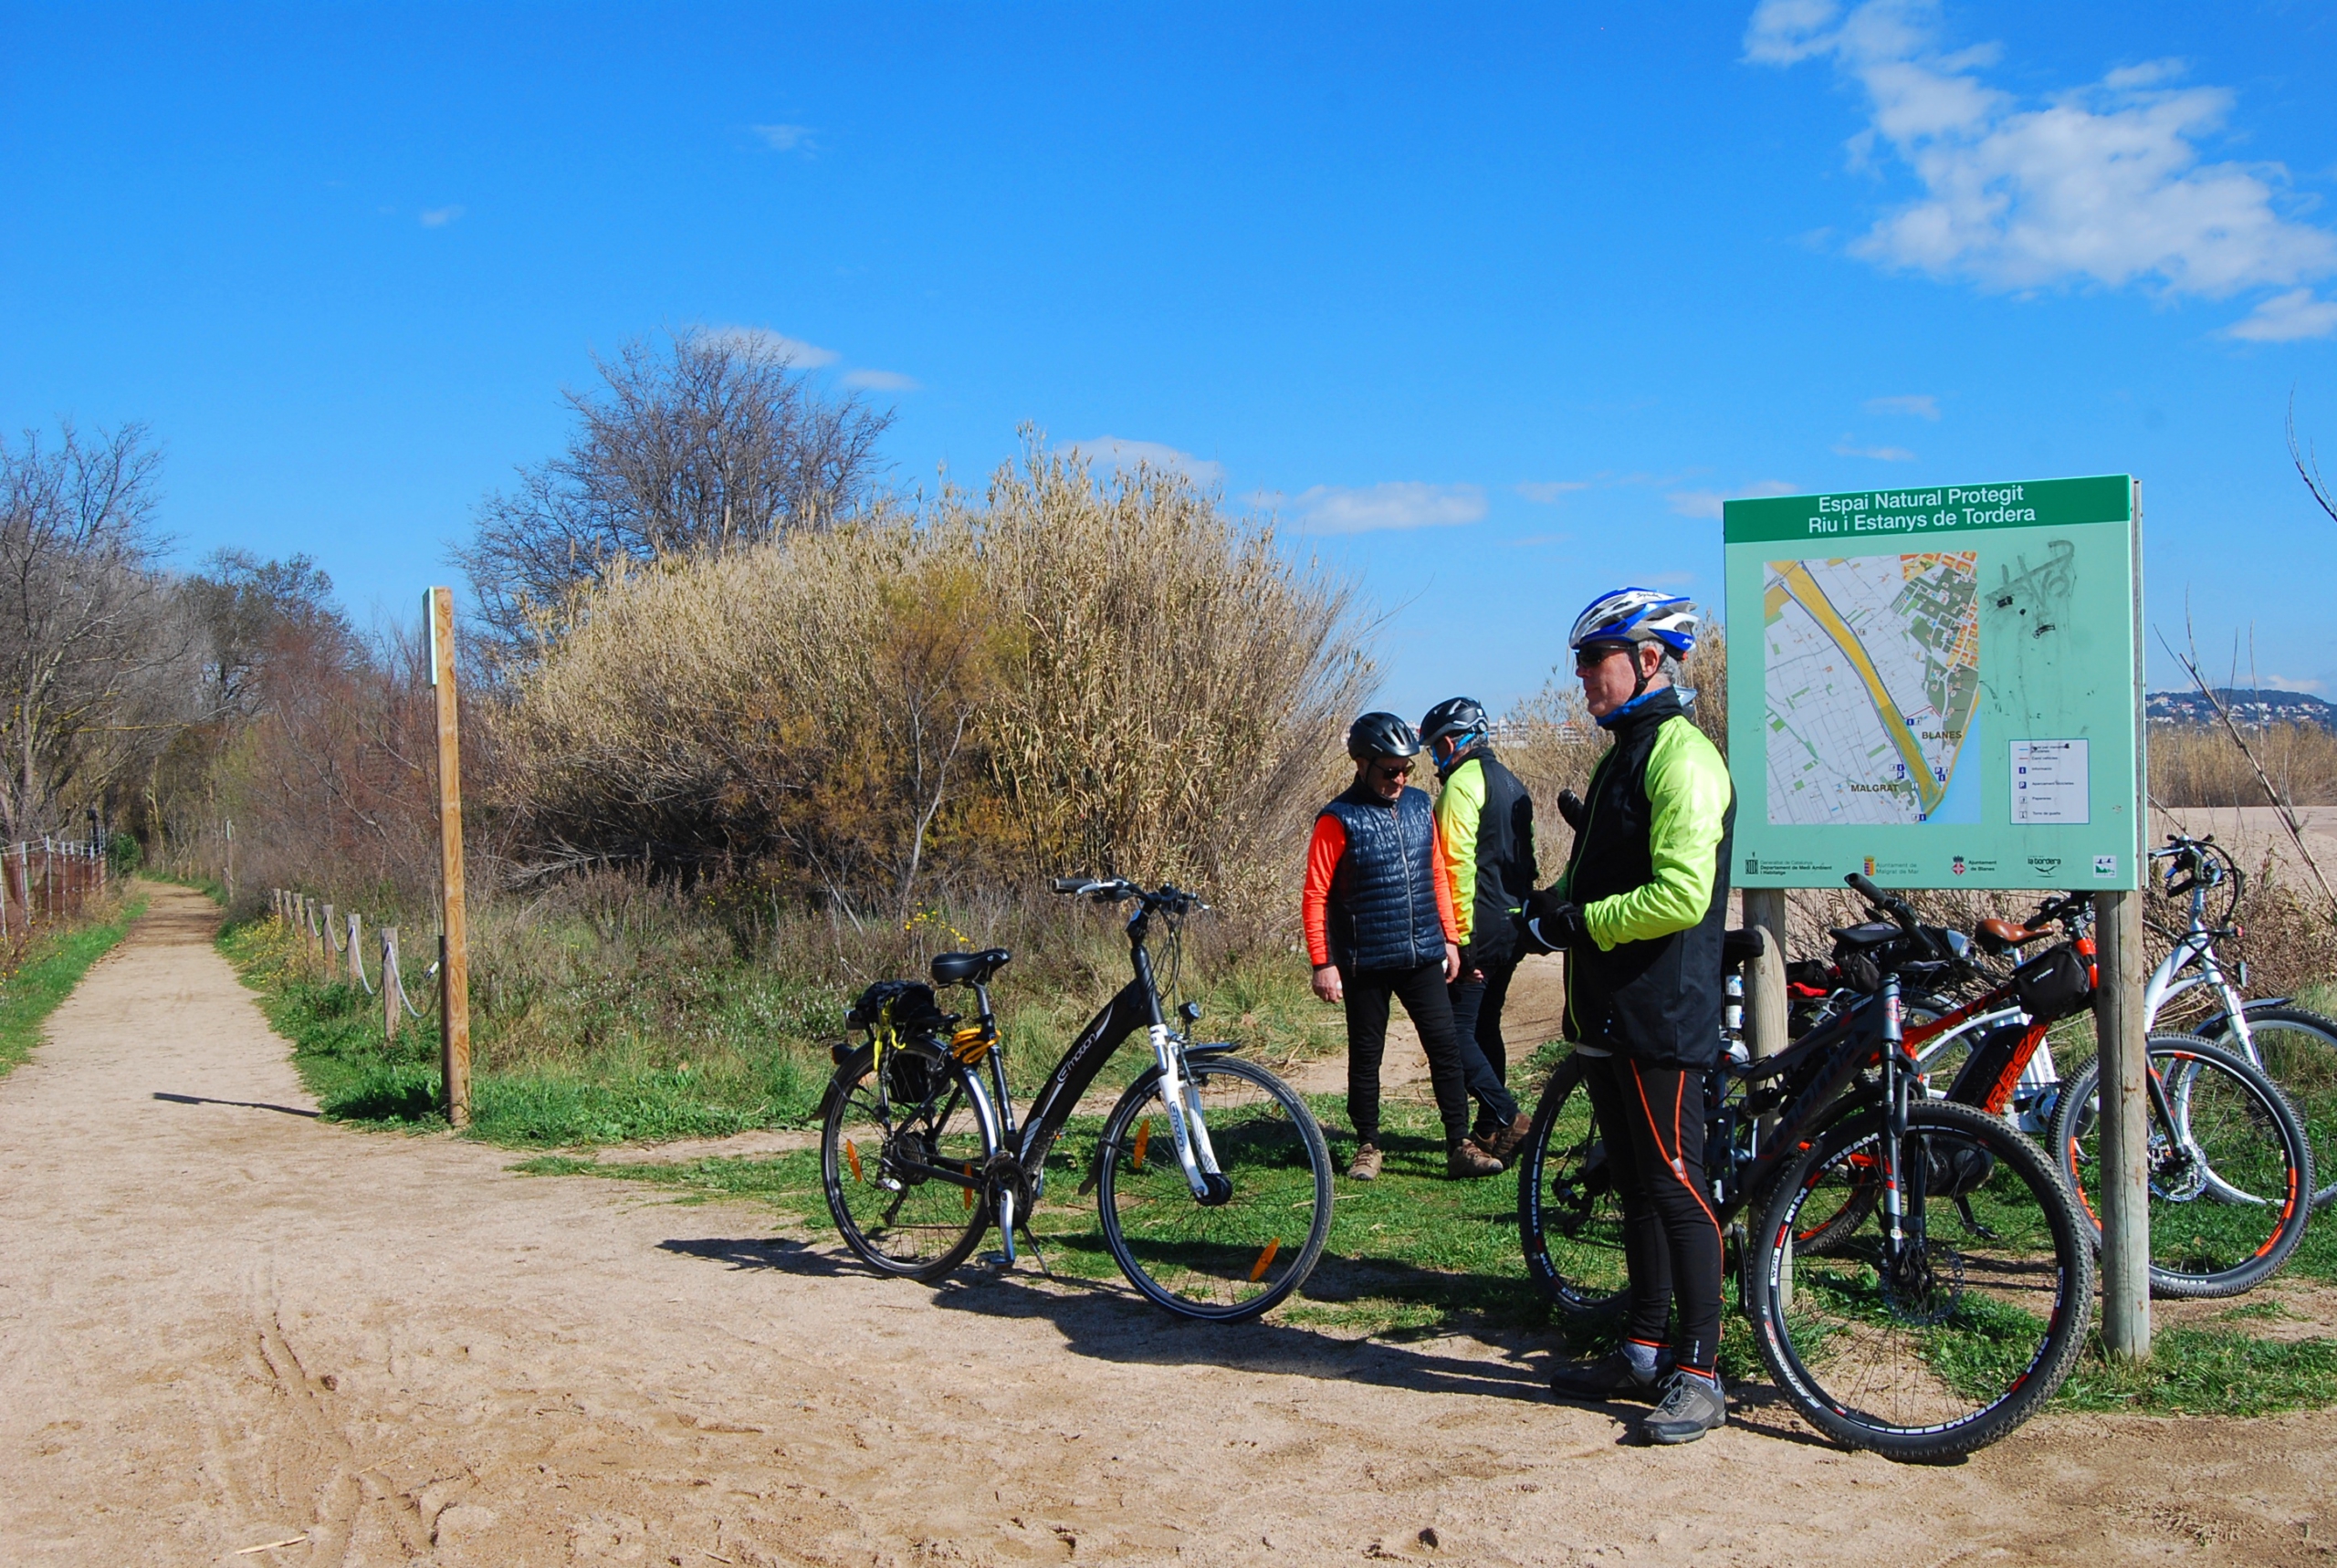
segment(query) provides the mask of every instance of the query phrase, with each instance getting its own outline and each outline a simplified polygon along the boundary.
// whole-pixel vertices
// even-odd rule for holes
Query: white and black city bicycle
[[[841,1046],[823,1113],[822,1164],[827,1204],[848,1247],[881,1272],[931,1281],[960,1266],[995,1223],[1008,1265],[1045,1189],[1047,1159],[1085,1093],[1123,1042],[1141,1032],[1153,1058],[1106,1117],[1082,1194],[1095,1193],[1105,1245],[1127,1278],[1153,1302],[1184,1316],[1230,1322],[1258,1316],[1299,1289],[1315,1265],[1328,1233],[1333,1204],[1331,1155],[1318,1124],[1296,1092],[1227,1042],[1198,1043],[1189,1037],[1201,1012],[1189,1002],[1168,1017],[1148,945],[1158,928],[1173,956],[1182,920],[1205,906],[1173,885],[1148,891],[1123,878],[1057,880],[1056,892],[1134,908],[1127,923],[1133,977],[1074,1040],[1018,1126],[988,984],[1011,958],[1006,949],[938,955],[930,965],[933,987],[968,987],[978,1010],[971,1024],[941,1011],[931,986],[887,981],[865,992],[847,1021],[868,1035],[865,1044]]]

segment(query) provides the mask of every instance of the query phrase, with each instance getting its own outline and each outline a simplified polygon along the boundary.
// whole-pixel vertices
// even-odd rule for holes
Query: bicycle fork
[[[1231,1184],[1220,1170],[1209,1136],[1194,1082],[1187,1073],[1182,1052],[1165,1023],[1153,1023],[1148,1032],[1160,1074],[1160,1095],[1168,1118],[1179,1161],[1194,1197],[1206,1207],[1221,1203],[1231,1195]]]

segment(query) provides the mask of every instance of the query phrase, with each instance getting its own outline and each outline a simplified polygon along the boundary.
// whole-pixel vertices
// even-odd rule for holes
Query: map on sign
[[[1763,601],[1763,669],[1767,714],[1767,818],[1772,824],[1800,826],[1977,822],[1980,791],[1960,762],[1974,754],[1980,640],[1977,551],[1962,550],[1767,561]]]

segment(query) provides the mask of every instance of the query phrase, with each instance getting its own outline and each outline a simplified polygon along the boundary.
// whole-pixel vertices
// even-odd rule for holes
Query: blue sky
[[[1870,5],[1771,4],[1493,8],[976,6],[9,7],[0,13],[0,426],[144,420],[168,448],[166,521],[190,559],[219,544],[318,557],[358,610],[404,614],[484,494],[561,442],[561,387],[590,381],[592,352],[669,326],[737,327],[803,343],[823,375],[899,406],[888,450],[900,483],[980,482],[1033,422],[1058,441],[1184,462],[1360,580],[1384,610],[1385,700],[1408,712],[1462,690],[1498,706],[1538,686],[1589,593],[1630,580],[1717,599],[1719,496],[2133,470],[2144,479],[2150,622],[2225,654],[2252,627],[2262,677],[2337,695],[2337,533],[2289,472],[2281,428],[2289,396],[2337,465],[2337,12],[2321,5]]]

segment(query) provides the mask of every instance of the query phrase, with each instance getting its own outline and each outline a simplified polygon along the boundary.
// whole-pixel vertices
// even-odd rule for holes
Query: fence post
[[[362,915],[356,912],[351,912],[346,915],[347,929],[346,948],[349,959],[350,983],[363,989],[363,977],[362,961]]]
[[[457,1128],[469,1124],[470,1051],[467,985],[466,917],[461,814],[458,698],[455,656],[454,603],[451,588],[433,587],[425,594],[432,682],[436,690],[439,803],[442,857],[442,925],[440,967],[442,1037],[442,1077],[449,1124]]]
[[[385,1037],[388,1041],[394,1043],[401,1020],[402,1005],[401,1001],[402,979],[398,972],[398,928],[393,925],[378,929],[381,943]]]
[[[2101,1262],[2103,1342],[2110,1353],[2138,1361],[2150,1357],[2152,1335],[2149,1294],[2148,1145],[2150,1133],[2147,1091],[2146,1020],[2143,1009],[2143,936],[2139,894],[2118,892],[2095,894],[2098,987],[2094,1009],[2100,1062],[2100,1174],[2103,1239]]]
[[[1746,1021],[1749,1051],[1755,1059],[1776,1055],[1786,1050],[1789,1023],[1785,965],[1787,900],[1785,889],[1746,888],[1741,891],[1745,925],[1763,933],[1763,950],[1751,970]]]

